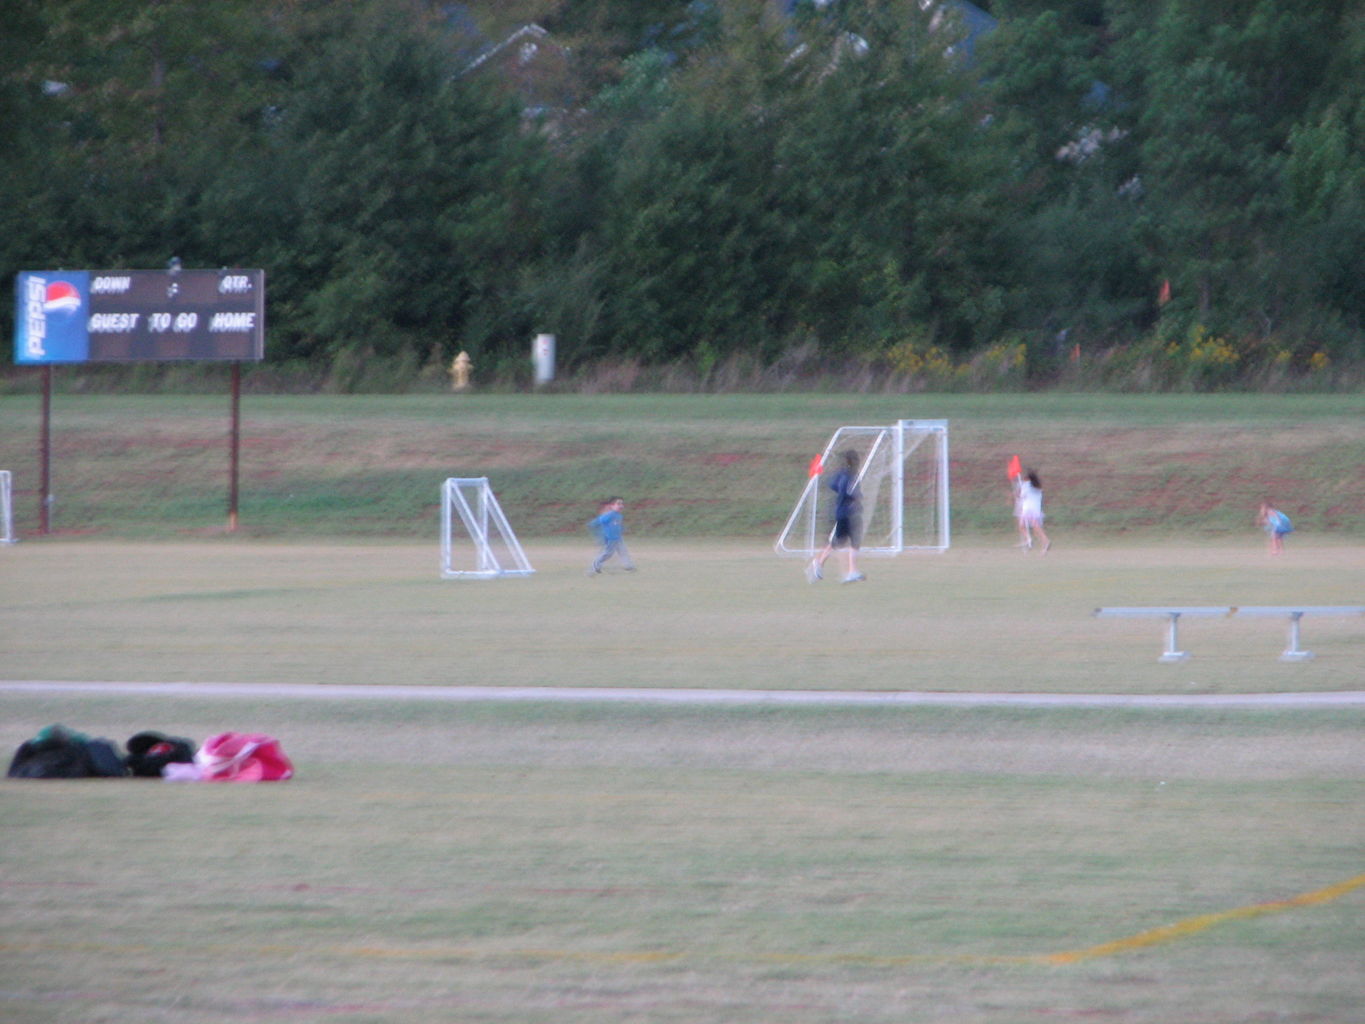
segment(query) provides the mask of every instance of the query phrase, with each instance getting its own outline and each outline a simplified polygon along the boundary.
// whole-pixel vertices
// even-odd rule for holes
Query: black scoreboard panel
[[[221,270],[167,270],[91,271],[89,280],[88,361],[95,362],[208,360],[231,361],[260,361],[264,355],[264,270],[225,269]]]

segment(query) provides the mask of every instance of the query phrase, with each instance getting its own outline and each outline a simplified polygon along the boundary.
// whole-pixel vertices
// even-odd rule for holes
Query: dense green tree
[[[1035,340],[1035,351],[1047,356],[1068,345],[1110,342],[1137,328],[1153,298],[1136,232],[1141,191],[1137,155],[1123,90],[1112,83],[1107,41],[1109,26],[1101,5],[1086,0],[1065,4],[1013,0],[995,6],[1002,23],[979,47],[982,92],[989,106],[990,134],[1004,150],[1008,169],[1002,183],[1010,199],[1010,213],[1001,225],[1016,256],[1011,325]]]
[[[39,5],[20,0],[14,23],[33,34],[17,75],[26,103],[14,133],[37,141],[27,152],[26,171],[13,185],[26,189],[20,199],[42,231],[25,245],[21,259],[31,264],[157,266],[194,243],[192,216],[201,173],[216,174],[219,154],[235,145],[260,102],[268,77],[261,66],[266,34],[250,0],[229,0],[211,7],[175,0],[153,5],[125,0],[59,0]]]
[[[24,0],[7,13],[5,31],[0,34],[0,67],[9,71],[0,75],[0,125],[6,137],[0,147],[0,268],[10,270],[56,264],[63,257],[55,248],[43,245],[58,220],[60,201],[53,179],[62,164],[52,145],[53,123],[50,100],[43,92],[43,69],[31,63],[42,45],[43,25],[38,0]]]
[[[785,44],[780,26],[764,3],[754,0],[729,10],[724,43],[699,50],[677,85],[677,95],[657,110],[657,117],[641,121],[622,144],[609,180],[599,236],[605,258],[608,305],[605,326],[613,349],[656,359],[727,350],[738,338],[757,351],[771,338],[773,299],[785,276],[773,258],[780,225],[773,211],[773,142],[789,92],[783,87]]]
[[[777,19],[771,5],[757,1],[728,6],[719,43],[697,50],[674,83],[673,101],[631,135],[619,158],[602,236],[612,275],[609,322],[620,346],[643,344],[648,358],[676,357],[699,345],[704,353],[743,350],[769,356],[793,337],[811,337],[836,347],[865,351],[914,334],[964,346],[999,329],[1007,307],[1004,254],[993,227],[993,151],[966,91],[969,84],[946,55],[951,36],[929,36],[929,18],[888,0],[850,2],[827,12],[808,10],[793,23]]]
[[[1299,316],[1309,320],[1321,348],[1334,350],[1339,356],[1358,361],[1365,357],[1365,278],[1358,269],[1365,254],[1365,80],[1359,72],[1365,57],[1365,7],[1345,9],[1332,38],[1336,44],[1320,85],[1311,98],[1309,112],[1290,132],[1284,172],[1291,215],[1285,229],[1296,245],[1287,262],[1306,307]]]
[[[999,149],[981,123],[982,112],[969,77],[951,55],[959,26],[932,23],[930,14],[886,0],[842,4],[832,17],[811,17],[804,28],[800,61],[801,103],[785,124],[779,154],[779,203],[793,241],[790,251],[793,299],[800,322],[815,327],[822,338],[864,348],[917,335],[962,348],[997,335],[1007,308],[1009,254],[997,229],[1001,212]]]
[[[1317,318],[1308,314],[1304,298],[1321,290],[1304,275],[1311,266],[1318,274],[1328,270],[1306,250],[1322,243],[1295,212],[1294,181],[1304,182],[1312,151],[1321,156],[1330,150],[1330,114],[1321,131],[1298,127],[1320,110],[1332,50],[1338,45],[1344,7],[1339,3],[1257,1],[1251,4],[1197,6],[1169,3],[1147,33],[1136,35],[1146,58],[1146,87],[1139,125],[1148,199],[1147,226],[1153,254],[1177,287],[1172,309],[1177,324],[1190,317],[1217,330],[1244,336],[1308,330]],[[1289,161],[1297,137],[1302,155],[1297,168]]]
[[[1157,21],[1151,36],[1152,63],[1148,75],[1148,103],[1142,119],[1144,180],[1152,213],[1150,231],[1159,260],[1174,267],[1173,282],[1206,323],[1216,310],[1226,318],[1236,287],[1239,268],[1247,267],[1264,223],[1275,214],[1275,154],[1256,103],[1257,92],[1238,61],[1231,59],[1237,33],[1232,25],[1199,15],[1194,8],[1172,4]]]
[[[280,109],[263,135],[261,154],[274,169],[256,179],[264,186],[242,200],[273,229],[265,245],[269,264],[281,268],[273,289],[288,312],[289,351],[305,355],[327,348],[361,348],[386,353],[455,340],[478,351],[504,324],[505,295],[513,289],[518,263],[542,241],[535,199],[542,149],[535,136],[523,132],[517,110],[487,77],[459,72],[436,25],[422,21],[418,8],[400,0],[381,0],[307,23],[286,58],[290,84]],[[219,198],[220,215],[232,216],[235,203],[231,195]]]
[[[608,87],[624,73],[625,62],[633,55],[651,49],[673,54],[695,43],[689,28],[693,26],[697,6],[709,0],[633,0],[629,4],[614,0],[554,0],[542,17],[543,24],[574,49],[592,82],[599,88]]]
[[[1033,13],[1021,13],[1003,23],[981,44],[983,88],[989,98],[994,130],[1010,145],[1015,178],[1034,188],[1043,188],[1060,177],[1056,154],[1070,146],[1086,146],[1087,135],[1113,121],[1093,95],[1099,84],[1091,29],[1068,19],[1053,8]]]
[[[464,346],[482,365],[522,353],[530,332],[555,330],[567,361],[605,355],[711,363],[730,353],[768,360],[798,341],[817,340],[825,354],[870,354],[903,340],[931,340],[966,356],[1005,337],[1027,336],[1048,353],[1060,337],[1104,345],[1207,328],[1233,340],[1241,352],[1282,351],[1361,361],[1365,327],[1365,81],[1365,9],[1355,0],[991,0],[999,25],[966,59],[953,4],[879,0],[698,0],[470,2],[460,12],[428,0],[11,0],[0,45],[0,266],[159,266],[176,254],[189,266],[260,265],[269,271],[270,358],[416,357]],[[524,20],[538,20],[569,46],[573,81],[590,86],[554,117],[528,121],[496,61],[469,73],[469,54]],[[1156,302],[1162,280],[1172,282],[1172,302]]]
[[[345,5],[234,0],[209,6],[178,0],[155,4],[66,0],[33,9],[35,53],[24,75],[26,114],[45,103],[48,131],[44,146],[33,143],[18,181],[20,205],[43,223],[26,248],[10,243],[16,265],[159,266],[176,254],[189,266],[234,264],[266,267],[270,284],[270,352],[276,357],[317,356],[348,348],[383,353],[457,342],[476,347],[507,328],[518,268],[542,242],[537,194],[543,148],[523,127],[516,108],[488,75],[461,75],[460,45],[429,6],[416,0],[366,0]],[[41,96],[42,81],[61,83]]]
[[[1325,249],[1339,257],[1351,238],[1350,217],[1326,216],[1309,235],[1304,210],[1338,194],[1334,184],[1354,161],[1344,154],[1339,98],[1323,108],[1324,94],[1339,96],[1347,74],[1332,83],[1332,55],[1340,51],[1347,5],[1339,3],[1188,3],[1181,0],[1114,0],[1098,9],[1094,3],[1043,4],[1030,0],[1004,0],[995,6],[1004,23],[986,47],[985,70],[996,124],[1012,144],[1023,209],[1018,247],[1028,254],[1023,324],[1068,325],[1119,336],[1143,330],[1161,279],[1171,280],[1176,298],[1164,311],[1164,330],[1177,333],[1193,322],[1237,336],[1306,329],[1304,296],[1313,295],[1336,260],[1318,255]],[[1087,77],[1104,87],[1082,93]]]

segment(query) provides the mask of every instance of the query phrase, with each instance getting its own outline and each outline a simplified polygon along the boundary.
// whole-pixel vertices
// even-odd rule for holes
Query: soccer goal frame
[[[808,480],[774,547],[783,556],[811,557],[823,549],[832,536],[834,495],[823,478],[850,449],[859,455],[859,485],[863,496],[861,554],[892,556],[915,551],[945,552],[951,544],[948,422],[944,420],[903,420],[888,426],[840,426],[812,465]]]
[[[0,544],[14,544],[17,539],[14,533],[13,518],[12,485],[12,475],[10,470],[0,470]]]
[[[489,579],[507,576],[525,576],[534,572],[486,477],[473,478],[447,478],[441,488],[441,574],[443,578]]]

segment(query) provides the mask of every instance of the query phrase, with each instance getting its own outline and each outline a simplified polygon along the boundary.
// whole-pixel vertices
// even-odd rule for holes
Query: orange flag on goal
[[[1018,478],[1022,473],[1020,460],[1018,456],[1014,454],[1011,458],[1008,464],[1007,471],[1008,478],[1012,480]]]
[[[808,468],[808,478],[813,478],[821,475],[823,468],[823,458],[821,454],[817,454],[811,461]]]

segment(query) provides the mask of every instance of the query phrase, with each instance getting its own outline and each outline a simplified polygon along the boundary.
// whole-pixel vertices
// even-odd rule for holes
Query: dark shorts
[[[850,515],[846,516],[836,516],[832,540],[832,544],[836,547],[851,547],[857,549],[860,545],[860,524],[857,515]]]

